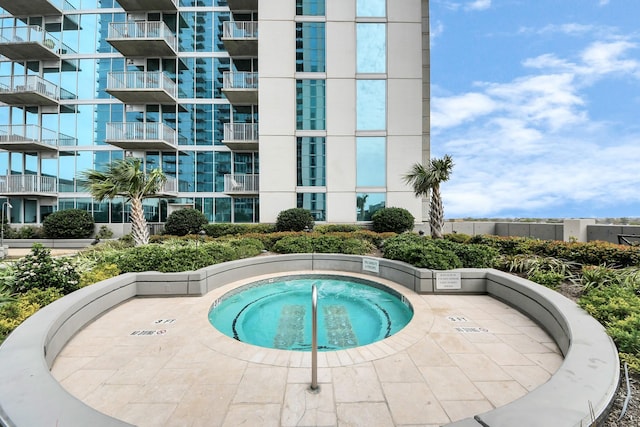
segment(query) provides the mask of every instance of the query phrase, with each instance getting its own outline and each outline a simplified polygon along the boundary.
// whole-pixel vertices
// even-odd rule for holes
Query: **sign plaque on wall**
[[[376,273],[379,273],[379,261],[375,259],[369,258],[363,258],[362,263],[363,261],[362,267],[363,271],[368,271]]]
[[[436,275],[436,290],[456,290],[461,289],[461,274],[458,272],[437,272]]]

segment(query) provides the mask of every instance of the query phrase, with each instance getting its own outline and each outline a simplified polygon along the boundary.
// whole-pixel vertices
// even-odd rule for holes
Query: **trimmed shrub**
[[[399,234],[413,229],[415,218],[409,211],[403,208],[393,207],[386,207],[378,210],[372,215],[372,229],[376,232],[394,232]]]
[[[467,234],[461,233],[449,233],[451,234],[446,234],[444,235],[444,239],[452,241],[458,243],[468,243],[471,238],[471,236]]]
[[[270,224],[250,224],[228,223],[212,223],[204,226],[203,228],[208,236],[211,237],[216,238],[229,235],[243,235],[253,233],[258,233],[262,234],[274,232],[275,230],[275,226]]]
[[[54,288],[42,289],[34,288],[19,296],[16,300],[0,306],[0,343],[18,326],[25,320],[41,308],[62,297],[63,295],[59,290]]]
[[[292,208],[280,212],[277,218],[275,227],[277,231],[304,231],[306,226],[307,230],[311,230],[315,224],[313,216],[309,210],[301,208]]]
[[[283,237],[273,244],[272,249],[274,252],[286,254],[297,253],[312,253],[314,250],[314,244],[311,236],[305,234],[301,235]]]
[[[96,238],[101,239],[109,239],[113,237],[113,231],[105,225],[101,225],[103,226],[100,226],[99,230],[96,235]]]
[[[52,239],[87,238],[93,234],[94,230],[94,220],[91,214],[85,210],[77,209],[69,209],[53,212],[45,218],[42,225],[43,231],[45,236]]]
[[[347,233],[351,233],[364,230],[363,227],[357,225],[351,224],[322,224],[324,225],[319,225],[314,228],[314,231],[322,234],[329,233],[335,233],[340,232]]]
[[[563,281],[565,277],[563,274],[551,271],[537,271],[527,277],[530,280],[551,289],[556,289]]]
[[[208,224],[208,221],[203,213],[198,210],[190,208],[183,209],[180,209],[173,212],[168,216],[164,228],[164,234],[179,236],[184,236],[188,234],[197,234],[201,229],[202,231],[204,225]]]
[[[454,252],[460,260],[463,268],[493,268],[497,263],[499,253],[496,249],[488,246],[473,244],[464,244],[445,239],[433,239],[435,240],[430,240],[433,244],[441,248]]]
[[[445,270],[463,267],[462,263],[456,254],[452,251],[435,245],[433,240],[410,233],[405,233],[386,240],[382,250],[385,258],[406,262],[420,268],[426,268],[438,270]]]

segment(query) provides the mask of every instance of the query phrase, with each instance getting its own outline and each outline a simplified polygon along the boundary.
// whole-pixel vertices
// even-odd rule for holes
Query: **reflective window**
[[[357,80],[357,98],[356,113],[357,119],[356,130],[386,130],[386,80]]]
[[[193,151],[180,151],[179,156],[178,181],[178,192],[195,192],[195,156]]]
[[[296,83],[296,125],[298,130],[325,130],[325,80],[298,80]]]
[[[386,16],[386,0],[357,0],[357,13],[356,13],[358,17],[382,17]]]
[[[325,72],[325,24],[316,22],[301,22],[296,24],[296,71],[301,72]]]
[[[224,192],[224,175],[231,173],[231,152],[216,152],[214,157],[215,173],[215,192]]]
[[[325,186],[326,167],[325,160],[325,137],[299,137],[297,140],[297,186]]]
[[[259,203],[257,198],[252,198],[249,197],[245,198],[234,198],[233,202],[234,222],[241,223],[250,223],[259,222]]]
[[[326,221],[326,193],[297,193],[297,207],[306,209],[310,211],[313,216],[315,221]]]
[[[296,14],[299,15],[317,16],[321,16],[325,14],[325,0],[296,0]]]
[[[381,137],[357,137],[357,146],[356,185],[359,187],[384,187],[386,184],[386,149],[385,138]]]
[[[386,73],[386,25],[377,23],[357,23],[357,73]]]
[[[370,221],[373,214],[378,210],[385,207],[386,197],[386,193],[357,193],[356,204],[357,221]]]
[[[213,192],[214,174],[213,152],[198,152],[196,158],[196,169],[197,173],[196,192]]]
[[[208,222],[214,222],[214,199],[211,197],[205,197],[203,198],[196,198],[195,203],[195,208],[203,213],[207,219]]]
[[[224,198],[215,198],[215,222],[231,222],[231,197],[226,197]]]

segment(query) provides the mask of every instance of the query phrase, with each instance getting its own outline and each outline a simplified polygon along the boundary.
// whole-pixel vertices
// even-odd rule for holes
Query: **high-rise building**
[[[201,210],[211,222],[274,222],[280,211],[294,207],[309,208],[318,222],[349,223],[368,221],[375,210],[385,206],[405,207],[421,220],[424,206],[402,179],[413,163],[429,159],[429,0],[0,0],[0,151],[0,199],[12,225],[39,224],[52,211],[73,208],[89,210],[97,222],[127,233],[129,209],[123,199],[95,203],[79,178],[82,170],[103,168],[109,162],[129,156],[142,158],[146,169],[161,167],[169,179],[158,197],[144,201],[148,222],[163,222],[173,210],[187,206]]]

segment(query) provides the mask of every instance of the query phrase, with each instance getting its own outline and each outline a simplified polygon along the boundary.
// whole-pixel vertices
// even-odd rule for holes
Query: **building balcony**
[[[149,11],[177,11],[177,0],[116,0],[125,11],[133,12],[136,11],[144,12]]]
[[[18,196],[57,197],[58,193],[57,178],[53,177],[36,175],[5,175],[0,177],[0,194],[5,195]]]
[[[226,49],[231,57],[258,57],[258,22],[250,21],[227,21],[223,23],[223,31],[222,40]]]
[[[232,105],[254,105],[258,104],[258,73],[254,72],[223,72],[223,87],[222,91]]]
[[[167,177],[166,181],[162,187],[156,194],[157,196],[166,197],[176,197],[178,194],[178,183],[176,177]]]
[[[175,104],[177,101],[177,84],[162,72],[151,72],[135,71],[133,72],[112,72],[108,73],[107,86],[106,92],[125,103],[132,104]]]
[[[161,123],[148,122],[144,123],[132,122],[134,123],[107,123],[105,142],[111,145],[116,146],[125,150],[140,151],[156,150],[163,151],[177,150],[177,135],[176,131],[168,126]]]
[[[254,11],[258,10],[258,0],[227,0],[228,6],[231,11]]]
[[[259,193],[259,174],[224,174],[224,193],[234,196],[254,195]]]
[[[68,147],[77,145],[77,140],[73,137],[55,132],[37,125],[5,125],[0,127],[0,149],[13,152],[56,152],[63,147]]]
[[[12,60],[55,60],[60,59],[60,55],[68,53],[75,53],[67,46],[61,43],[57,38],[41,28],[40,26],[24,26],[22,27],[6,27],[0,28],[0,54]]]
[[[61,15],[63,10],[74,10],[73,6],[65,0],[0,0],[0,6],[12,15],[19,17],[36,15],[37,16],[50,16]]]
[[[0,76],[0,102],[10,105],[26,105],[55,106],[59,105],[59,100],[66,100],[75,99],[76,96],[39,76],[15,76]]]
[[[257,151],[259,146],[258,141],[258,124],[248,123],[224,123],[224,136],[223,143],[232,150],[237,151]]]
[[[123,23],[112,22],[109,25],[107,41],[124,56],[129,57],[175,57],[177,50],[177,39],[174,33],[172,33],[164,22],[154,21],[132,21]]]

